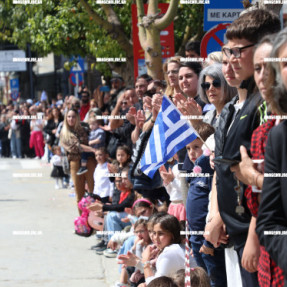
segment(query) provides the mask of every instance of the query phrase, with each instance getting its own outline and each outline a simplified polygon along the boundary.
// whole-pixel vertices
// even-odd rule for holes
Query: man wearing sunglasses
[[[226,37],[229,41],[221,50],[227,58],[235,74],[235,78],[241,82],[240,87],[244,92],[240,97],[236,97],[229,103],[222,110],[215,136],[216,147],[215,148],[215,157],[221,156],[233,160],[240,160],[240,145],[244,145],[249,152],[250,146],[252,131],[258,127],[260,119],[257,108],[262,100],[259,93],[255,91],[255,84],[253,76],[254,69],[253,64],[253,46],[264,36],[276,32],[280,30],[280,22],[277,16],[266,10],[258,9],[244,13],[227,28]],[[229,238],[229,245],[233,246],[238,256],[243,287],[249,287],[258,286],[257,273],[257,268],[259,253],[259,247],[258,240],[255,230],[256,219],[251,218],[244,195],[246,186],[238,182],[230,170],[230,166],[226,164],[215,164],[216,176],[216,188],[212,190],[218,195],[213,197],[210,223],[206,225],[206,230],[211,233],[205,237],[217,247],[220,243],[220,238],[224,237],[224,224]]]

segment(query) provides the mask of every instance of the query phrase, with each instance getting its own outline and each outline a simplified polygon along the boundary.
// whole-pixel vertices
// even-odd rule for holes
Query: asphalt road
[[[96,254],[89,248],[97,243],[95,236],[84,238],[74,234],[74,218],[78,216],[75,199],[71,190],[67,189],[54,190],[54,181],[50,177],[51,168],[48,164],[40,160],[0,159],[0,219],[1,223],[0,234],[0,287],[7,287],[32,287],[36,286],[47,287],[106,287],[110,286],[119,279],[118,266],[115,259],[110,259]]]

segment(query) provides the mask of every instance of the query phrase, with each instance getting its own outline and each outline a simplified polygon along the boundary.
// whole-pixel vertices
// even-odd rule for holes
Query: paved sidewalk
[[[86,238],[75,235],[73,221],[78,214],[74,197],[71,197],[71,190],[54,190],[54,181],[50,177],[51,167],[40,160],[24,160],[0,159],[0,216],[1,220],[0,239],[1,250],[0,255],[0,286],[7,287],[32,287],[36,286],[47,287],[109,287],[119,279],[118,266],[115,259],[110,259],[96,254],[89,248],[97,243],[94,236]]]

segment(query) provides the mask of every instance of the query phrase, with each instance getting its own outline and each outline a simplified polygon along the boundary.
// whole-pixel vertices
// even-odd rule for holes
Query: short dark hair
[[[147,74],[143,74],[141,75],[136,78],[136,83],[139,79],[143,79],[146,80],[149,84],[153,79],[153,78]]]
[[[95,151],[99,151],[105,153],[103,154],[109,155],[108,151],[107,151],[106,147],[100,147],[95,149],[97,150]]]
[[[185,51],[193,51],[197,53],[199,56],[200,54],[200,42],[198,41],[192,41],[188,42],[185,46]]]
[[[202,65],[198,62],[184,62],[179,68],[179,70],[184,67],[191,69],[199,78],[200,73],[202,69]]]
[[[214,134],[215,130],[214,127],[207,123],[200,121],[198,121],[192,124],[194,128],[202,139],[204,141],[206,141],[209,136],[213,134]]]
[[[243,14],[227,27],[226,36],[227,40],[238,39],[245,39],[252,43],[257,43],[264,36],[268,34],[276,33],[276,32],[280,31],[281,27],[280,21],[277,15],[265,9],[255,9],[257,10],[252,10]]]
[[[81,94],[81,96],[85,95],[86,96],[89,98],[90,98],[90,95],[88,91],[82,91]]]

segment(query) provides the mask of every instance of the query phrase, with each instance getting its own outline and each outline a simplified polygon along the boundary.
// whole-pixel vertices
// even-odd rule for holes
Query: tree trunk
[[[145,54],[145,58],[147,69],[147,73],[154,79],[158,79],[162,80],[164,79],[162,67],[161,47],[160,42],[160,32],[157,28],[152,25],[150,28],[146,29],[146,43]]]
[[[121,63],[120,65],[116,65],[111,63],[110,64],[111,69],[116,72],[123,77],[123,78],[125,82],[126,86],[133,86],[134,84],[135,79],[134,78],[134,61],[133,57],[127,57],[126,59],[126,63]]]

